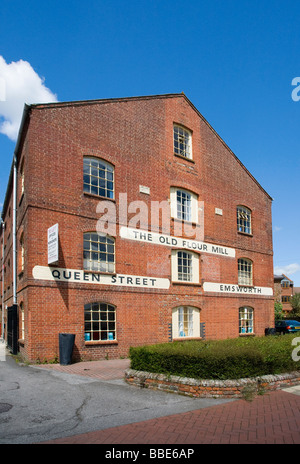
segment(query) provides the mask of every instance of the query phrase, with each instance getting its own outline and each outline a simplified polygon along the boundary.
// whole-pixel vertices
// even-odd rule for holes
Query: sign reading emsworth
[[[43,266],[35,266],[33,269],[33,278],[40,280],[47,280],[59,282],[65,282],[84,283],[108,285],[112,285],[143,288],[156,289],[168,289],[170,285],[169,279],[161,278],[119,274],[109,275],[79,270],[59,268]]]
[[[235,257],[235,249],[211,244],[198,241],[192,240],[151,232],[146,231],[138,229],[134,229],[125,227],[120,227],[120,235],[122,238],[132,240],[150,243],[158,245],[163,245],[172,247],[177,248],[186,249],[192,251],[196,251],[214,254],[219,255],[226,257]]]
[[[203,290],[206,292],[232,293],[239,294],[248,294],[255,295],[272,296],[273,294],[273,289],[268,287],[251,287],[239,285],[219,283],[215,283],[205,282],[203,285]]]
[[[58,224],[54,225],[48,229],[48,264],[54,263],[58,261],[59,257],[59,247],[58,228]]]

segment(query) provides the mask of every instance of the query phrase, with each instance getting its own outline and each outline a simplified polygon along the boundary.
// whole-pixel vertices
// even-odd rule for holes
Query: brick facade
[[[130,345],[166,342],[172,340],[172,310],[182,306],[196,308],[201,327],[200,336],[213,339],[242,336],[239,327],[239,307],[250,307],[253,311],[253,328],[251,335],[264,335],[265,328],[274,326],[273,269],[271,199],[186,97],[182,94],[160,96],[36,105],[28,106],[22,125],[17,146],[18,187],[17,194],[17,304],[24,313],[19,315],[19,350],[27,360],[51,360],[59,355],[58,334],[64,332],[75,333],[74,358],[88,360],[127,356]],[[222,248],[216,253],[194,251],[199,268],[198,282],[175,282],[172,273],[172,245],[157,245],[145,240],[130,240],[120,236],[120,228],[130,225],[136,214],[129,205],[126,218],[120,215],[120,194],[127,193],[127,205],[139,200],[147,207],[148,215],[137,227],[150,230],[151,221],[150,212],[153,201],[170,202],[170,191],[172,187],[189,191],[196,195],[200,204],[198,224],[192,226],[199,231],[201,241]],[[47,229],[59,223],[59,261],[49,269],[83,270],[83,233],[96,231],[100,216],[96,206],[107,200],[116,208],[115,269],[117,275],[153,278],[144,287],[89,283],[87,274],[80,281],[66,282],[33,276],[36,265],[48,269],[47,250]],[[90,341],[85,339],[84,306],[95,301],[115,306],[116,334],[114,340]],[[108,162],[114,169],[114,198],[109,200],[83,191],[83,160],[86,156]],[[4,307],[12,305],[12,182],[10,178],[2,215],[6,227],[0,238],[5,242],[4,260]],[[192,140],[192,160],[173,154],[173,123],[190,130]],[[238,258],[245,258],[253,263],[253,281],[251,287],[238,287]],[[251,234],[237,231],[237,205],[243,205],[251,211]],[[150,287],[154,279],[167,279],[170,283],[169,288]],[[212,291],[207,283],[226,284],[226,291]],[[176,219],[171,219],[170,235],[175,236]],[[161,219],[156,230],[157,234],[165,233]],[[234,257],[225,255],[227,249],[234,250]],[[267,294],[260,290],[256,294],[254,288],[268,289]],[[147,187],[144,194],[140,186]]]

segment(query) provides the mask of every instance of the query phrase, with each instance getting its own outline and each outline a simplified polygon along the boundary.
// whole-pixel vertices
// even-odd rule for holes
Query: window
[[[114,196],[114,167],[108,163],[104,161],[93,158],[84,158],[83,177],[83,188],[84,192],[91,193],[99,196],[108,198],[113,200]]]
[[[238,232],[242,232],[247,234],[251,234],[251,211],[247,208],[243,206],[238,206],[237,209],[237,228]]]
[[[104,234],[92,233],[85,233],[84,236],[83,252],[84,262],[84,269],[87,270],[105,272],[111,273],[115,272],[115,239],[111,237]]]
[[[106,303],[93,303],[84,305],[85,341],[95,341],[116,340],[116,311],[114,306]]]
[[[247,285],[251,286],[253,285],[252,266],[252,261],[248,259],[244,258],[242,258],[238,260],[238,284],[241,285]]]
[[[200,337],[200,313],[199,309],[187,306],[182,306],[173,309],[172,316],[172,333],[173,339],[179,338],[190,337]]]
[[[25,259],[24,239],[24,234],[22,233],[20,240],[20,246],[21,250],[20,257],[20,270],[23,271],[24,271]]]
[[[177,190],[176,194],[177,210],[177,218],[186,221],[191,221],[192,216],[191,213],[191,194],[187,192],[181,190]]]
[[[182,189],[172,187],[170,192],[171,206],[171,216],[182,221],[198,223],[198,197],[195,193]]]
[[[191,252],[187,252],[182,250],[173,250],[171,255],[172,265],[172,280],[176,282],[182,282],[199,283],[199,255],[195,253]]]
[[[289,288],[290,286],[290,282],[286,280],[282,280],[281,283],[281,287],[284,288]]]
[[[281,300],[283,304],[284,303],[289,303],[291,300],[291,296],[282,296]]]
[[[174,125],[174,132],[173,130],[174,138],[174,154],[179,155],[189,159],[192,159],[192,146],[191,133],[187,130],[180,126]]]
[[[247,307],[241,307],[243,308],[239,308],[239,334],[253,333],[253,308]]]

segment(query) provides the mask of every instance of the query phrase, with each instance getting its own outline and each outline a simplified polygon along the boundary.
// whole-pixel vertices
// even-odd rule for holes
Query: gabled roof
[[[32,109],[38,109],[57,108],[73,106],[79,106],[99,104],[131,101],[138,100],[163,99],[172,98],[183,98],[191,107],[219,140],[240,165],[263,192],[271,201],[273,199],[247,169],[244,165],[228,146],[224,141],[187,97],[183,92],[181,93],[164,94],[158,95],[140,96],[116,98],[86,100],[61,102],[39,103],[29,105],[25,104],[24,107],[22,120],[14,152],[14,156],[18,156],[19,149],[22,141],[24,139],[23,132],[26,127],[27,120]],[[13,163],[12,166],[9,179],[6,193],[1,216],[3,219],[5,212],[8,200],[7,198],[9,190],[11,186],[12,179]]]

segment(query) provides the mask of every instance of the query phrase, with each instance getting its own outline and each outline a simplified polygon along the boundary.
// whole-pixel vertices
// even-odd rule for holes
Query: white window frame
[[[115,238],[106,234],[102,233],[92,232],[85,232],[83,235],[83,266],[84,270],[106,273],[110,274],[115,273]],[[113,254],[113,261],[110,259]]]
[[[174,154],[175,154],[187,159],[192,159],[192,135],[191,131],[180,125],[174,123],[173,128],[173,144]]]
[[[172,282],[188,283],[186,284],[193,283],[199,283],[199,258],[200,258],[199,254],[185,250],[172,250],[171,255],[171,268]],[[179,272],[178,259],[183,253],[187,255],[190,259],[191,265],[191,271],[190,280],[183,280]],[[180,255],[177,254],[180,253]]]
[[[239,310],[239,333],[240,335],[247,334],[251,333],[252,335],[254,332],[254,309],[251,307],[246,306],[248,307],[240,307]]]
[[[199,223],[198,210],[198,195],[193,192],[181,188],[175,187],[171,187],[170,192],[171,216],[172,218],[177,219],[183,222]],[[178,198],[180,198],[180,194],[189,195],[190,201],[190,215],[188,219],[182,218],[178,212],[179,208],[182,212],[183,203],[178,203]],[[184,197],[181,195],[181,198],[188,198]],[[177,207],[180,205],[180,208]]]
[[[239,258],[238,261],[238,285],[245,286],[253,286],[253,263],[250,259],[246,258]]]
[[[240,205],[238,206],[237,207],[237,228],[238,232],[240,232],[251,235],[252,233],[252,213],[250,209],[244,206]]]
[[[116,333],[116,307],[110,303],[102,302],[95,302],[91,303],[87,303],[84,307],[85,340],[86,341],[93,341],[97,342],[104,341],[115,341],[117,336]],[[87,333],[90,337],[85,337]]]
[[[114,177],[114,166],[106,161],[102,159],[90,157],[83,157],[83,191],[86,193],[98,196],[101,198],[114,199],[115,197],[114,188],[115,184]]]
[[[178,307],[177,307],[172,310],[172,338],[175,339],[196,338],[200,338],[200,309],[190,306],[183,305]],[[184,318],[187,323],[184,323]]]

